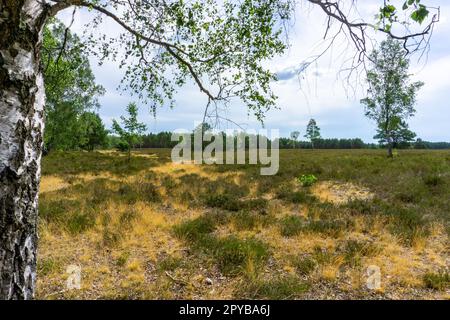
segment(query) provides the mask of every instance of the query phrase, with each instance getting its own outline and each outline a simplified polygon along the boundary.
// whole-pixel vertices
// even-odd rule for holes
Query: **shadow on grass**
[[[62,229],[74,234],[80,233],[94,227],[98,217],[105,215],[107,211],[106,204],[111,203],[120,204],[118,203],[133,204],[139,201],[150,203],[156,203],[161,201],[160,195],[153,183],[143,180],[133,183],[128,183],[102,178],[77,183],[63,189],[51,192],[47,192],[40,195],[39,206],[39,210],[40,218],[46,223],[52,225],[56,225]],[[127,221],[132,220],[125,216],[120,218],[125,226]],[[128,215],[125,211],[123,214]]]
[[[166,163],[170,160],[164,152],[159,151],[155,151],[148,157],[137,156],[140,153],[134,153],[130,161],[127,160],[127,156],[123,153],[117,152],[106,153],[100,152],[85,152],[71,151],[67,152],[55,151],[43,158],[42,168],[42,175],[49,175],[55,174],[60,175],[73,175],[90,173],[95,175],[99,173],[106,172],[121,176],[125,176]]]

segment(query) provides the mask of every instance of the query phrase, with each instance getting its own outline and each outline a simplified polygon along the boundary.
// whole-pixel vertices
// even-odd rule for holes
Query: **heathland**
[[[170,159],[170,149],[144,149],[133,152],[129,163],[125,154],[113,151],[95,152],[52,152],[44,158],[39,204],[39,250],[37,298],[48,299],[78,298],[183,299],[247,298],[292,299],[356,299],[449,298],[450,173],[450,151],[403,150],[393,159],[387,159],[384,150],[280,150],[280,171],[274,176],[261,176],[259,167],[254,165],[211,165],[173,164]],[[66,286],[68,265],[81,268],[81,288],[69,290]],[[366,273],[374,267],[380,270],[380,287],[367,286],[373,275]],[[314,175],[318,181],[310,186],[304,186],[299,179],[302,175]]]

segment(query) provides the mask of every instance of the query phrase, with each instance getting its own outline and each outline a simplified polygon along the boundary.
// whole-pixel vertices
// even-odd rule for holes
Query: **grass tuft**
[[[178,257],[170,256],[168,256],[158,262],[157,266],[157,270],[162,271],[173,271],[182,266],[184,262],[182,258]]]
[[[287,237],[291,237],[300,234],[304,227],[305,223],[305,219],[299,216],[298,216],[291,215],[284,218],[280,221],[280,231],[283,236]]]
[[[282,300],[298,298],[310,288],[309,284],[303,281],[292,275],[286,276],[280,276],[274,279],[263,281],[259,280],[259,281],[252,282],[241,290],[246,292],[240,292],[239,295],[244,295],[251,299],[263,299]]]
[[[267,245],[261,241],[254,239],[248,239],[242,240],[232,236],[221,239],[218,239],[211,241],[211,248],[218,265],[221,271],[226,274],[237,274],[245,272],[247,266],[259,266],[266,261],[269,255],[269,250]]]
[[[449,288],[450,288],[450,273],[446,270],[440,270],[439,272],[435,273],[428,273],[423,276],[423,280],[427,288],[443,291]]]
[[[231,215],[231,220],[236,228],[236,229],[240,231],[245,230],[252,230],[258,227],[264,227],[268,225],[275,220],[272,216],[252,211],[244,210],[238,212]]]
[[[214,208],[219,208],[224,210],[237,212],[241,210],[253,210],[261,212],[265,212],[269,202],[265,199],[254,199],[242,200],[236,199],[236,197],[231,195],[225,194],[221,194],[219,195],[210,195],[206,196],[205,201],[205,205]]]
[[[203,237],[204,235],[212,232],[215,230],[216,226],[214,219],[211,215],[205,215],[192,220],[188,221],[174,227],[175,235],[180,238],[191,241],[197,241]]]
[[[363,257],[370,257],[374,256],[380,252],[380,248],[370,242],[364,241],[353,240],[349,240],[344,243],[340,250],[344,255],[344,259],[346,264],[352,266],[361,266],[361,261]]]
[[[317,266],[317,262],[313,257],[309,256],[299,256],[294,258],[292,262],[294,266],[299,273],[300,274],[304,276],[311,274],[316,268]]]
[[[46,276],[53,273],[61,273],[63,269],[63,265],[61,261],[59,259],[51,257],[47,257],[49,258],[39,259],[37,265],[37,272],[42,276]]]

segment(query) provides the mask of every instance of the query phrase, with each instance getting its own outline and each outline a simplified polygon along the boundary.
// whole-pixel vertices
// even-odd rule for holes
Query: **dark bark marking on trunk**
[[[44,104],[43,85],[40,64],[40,53],[41,32],[45,19],[45,7],[34,6],[30,11],[30,5],[39,5],[39,1],[27,0],[0,0],[0,299],[32,299],[34,294],[36,275],[37,225],[37,208],[44,123]]]

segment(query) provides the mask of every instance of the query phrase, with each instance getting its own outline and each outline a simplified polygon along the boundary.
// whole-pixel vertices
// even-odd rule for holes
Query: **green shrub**
[[[163,176],[161,180],[161,184],[167,191],[171,191],[175,189],[179,186],[178,183],[170,176],[167,175]]]
[[[256,239],[246,239],[242,240],[232,236],[224,238],[218,238],[211,234],[215,229],[216,225],[228,221],[229,216],[222,214],[208,214],[175,227],[174,231],[177,236],[183,239],[190,241],[193,249],[210,255],[223,273],[233,275],[243,272],[249,263],[256,267],[266,260],[269,254],[269,250],[266,244]]]
[[[331,263],[335,258],[335,255],[327,250],[328,249],[322,249],[321,247],[317,246],[314,249],[313,255],[313,259],[317,262],[318,265],[322,265]]]
[[[267,207],[268,203],[267,199],[260,199],[262,198],[254,199],[242,200],[236,199],[236,197],[231,195],[225,194],[220,194],[218,195],[208,195],[205,199],[205,204],[210,207],[215,208],[219,208],[224,210],[236,212],[242,210],[254,210],[264,212]]]
[[[395,198],[404,203],[417,203],[419,199],[420,198],[416,195],[410,192],[400,192],[395,195]]]
[[[254,210],[263,213],[265,213],[268,205],[268,200],[262,198],[258,198],[256,199],[241,200],[239,201],[240,205],[240,209],[241,208],[245,210]]]
[[[306,203],[308,199],[308,195],[303,192],[297,191],[290,194],[287,199],[291,202],[294,203]]]
[[[97,207],[102,204],[106,202],[116,195],[116,191],[110,188],[110,185],[114,185],[116,183],[100,177],[91,181],[77,184],[74,185],[69,188],[65,189],[67,192],[67,196],[70,197],[74,194],[79,194],[81,199],[85,199],[86,206],[93,208]]]
[[[122,152],[125,152],[129,150],[129,144],[125,141],[120,140],[116,145],[116,149]]]
[[[234,213],[230,215],[231,220],[238,231],[239,230],[252,230],[259,226],[266,226],[275,219],[268,215],[263,214],[246,210],[241,210],[240,212]]]
[[[161,198],[157,188],[153,183],[147,182],[142,182],[138,183],[136,188],[138,189],[135,191],[139,194],[143,201],[150,202],[158,202],[162,199]]]
[[[347,207],[352,215],[367,215],[374,214],[377,210],[375,205],[371,201],[365,200],[353,199],[343,206]]]
[[[57,225],[69,232],[73,234],[80,233],[94,226],[95,224],[96,209],[83,206],[81,201],[77,200],[63,199],[51,201],[42,196],[39,206],[40,217],[48,223],[52,223]]]
[[[129,184],[122,184],[118,189],[117,193],[122,201],[126,202],[124,203],[132,204],[136,203],[139,199],[139,194],[138,194],[133,186]]]
[[[217,239],[213,245],[214,247],[214,256],[221,271],[226,274],[237,274],[242,272],[247,264],[250,263],[254,266],[257,267],[268,258],[269,250],[266,244],[258,240],[250,239],[242,240],[232,236],[222,239]]]
[[[281,200],[287,199],[292,192],[292,188],[293,189],[291,185],[283,184],[276,189],[275,193],[275,197],[278,199],[283,199]]]
[[[123,235],[120,231],[109,229],[111,228],[104,228],[102,233],[102,237],[103,245],[107,247],[112,247],[117,245],[121,240],[123,236]]]
[[[52,200],[48,198],[44,196],[40,198],[39,205],[39,217],[49,223],[63,223],[67,221],[68,216],[72,210],[81,210],[82,206],[82,202],[78,200],[64,199]]]
[[[225,194],[221,194],[217,195],[208,195],[205,200],[205,204],[210,207],[215,208],[219,208],[230,211],[239,211],[240,207],[239,203],[236,199],[229,195]]]
[[[330,236],[334,236],[335,237],[339,235],[345,230],[346,230],[349,225],[346,221],[336,220],[315,220],[310,222],[304,226],[304,231],[307,232],[313,232],[326,234]]]
[[[182,225],[175,226],[174,231],[177,236],[183,239],[192,241],[196,241],[200,239],[204,235],[213,232],[216,228],[214,219],[209,215],[205,215],[192,220],[188,221],[181,224]]]
[[[303,187],[309,187],[311,186],[318,181],[317,177],[315,175],[311,174],[306,174],[308,175],[303,175],[297,179],[299,180],[299,181]]]
[[[77,234],[85,231],[91,228],[95,225],[95,214],[90,211],[86,211],[88,212],[82,211],[84,212],[75,212],[71,214],[67,220],[66,228],[69,232],[73,234]]]
[[[284,218],[280,221],[280,231],[283,236],[288,237],[294,236],[299,234],[302,230],[304,226],[305,222],[303,218],[298,216],[291,215]]]
[[[392,218],[391,227],[391,232],[399,237],[405,243],[411,246],[415,239],[427,236],[429,233],[429,228],[428,224],[424,220],[422,214],[418,212],[415,208],[405,208],[395,206],[395,207],[389,208],[384,212]]]
[[[284,188],[276,191],[275,195],[277,199],[285,200],[286,201],[297,204],[300,203],[311,203],[315,201],[315,197],[309,194],[304,191],[294,191],[293,192],[291,188],[285,189]]]
[[[317,265],[317,261],[311,257],[308,256],[304,257],[306,256],[302,257],[297,257],[293,259],[293,265],[296,269],[301,275],[308,275],[314,271]]]
[[[120,221],[120,225],[122,229],[126,230],[130,228],[133,221],[136,220],[139,215],[138,211],[137,211],[133,209],[127,209],[127,210],[120,214],[119,221]]]

